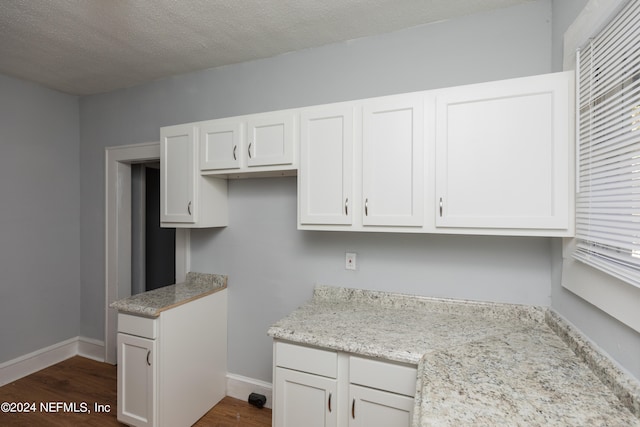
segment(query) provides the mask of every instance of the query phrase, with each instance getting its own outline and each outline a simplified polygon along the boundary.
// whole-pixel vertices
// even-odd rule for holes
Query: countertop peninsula
[[[625,426],[640,425],[640,386],[637,381],[620,371],[587,342],[577,330],[553,311],[543,307],[438,299],[374,291],[319,286],[315,288],[313,299],[270,327],[268,334],[274,338],[349,353],[416,365],[418,369],[413,426],[507,425],[582,426]]]
[[[219,291],[227,288],[227,276],[223,275],[188,272],[184,282],[167,286],[128,297],[111,303],[110,307],[115,309],[122,313],[130,314],[147,317],[158,317],[161,312],[188,302]]]

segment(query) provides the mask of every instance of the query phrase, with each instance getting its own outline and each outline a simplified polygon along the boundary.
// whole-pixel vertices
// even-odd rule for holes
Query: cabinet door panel
[[[276,427],[335,427],[337,423],[337,380],[281,368],[276,368],[276,382],[275,386],[276,394],[274,399],[275,407],[274,411]]]
[[[156,341],[125,334],[118,333],[117,338],[118,352],[118,391],[117,395],[118,415],[118,420],[131,425],[142,426],[153,426],[157,409],[156,404]]]
[[[348,225],[352,223],[353,201],[353,179],[353,107],[330,107],[304,111],[301,115],[301,141],[299,181],[300,189],[300,224],[339,224]]]
[[[363,225],[420,226],[423,222],[423,180],[424,172],[423,145],[423,95],[404,95],[366,103],[363,108],[363,140],[362,144],[363,168]]]
[[[200,127],[200,166],[201,170],[233,169],[240,167],[240,156],[243,149],[242,144],[242,124],[239,121],[235,122],[212,122],[203,123]]]
[[[569,79],[564,75],[546,75],[451,89],[444,92],[437,100],[436,185],[438,209],[435,225],[443,227],[568,229],[569,225],[569,138],[568,95],[570,90]]]
[[[247,154],[248,154],[247,164],[249,167],[254,166],[293,164],[293,151],[294,113],[275,113],[273,114],[263,114],[253,117],[248,120]]]
[[[166,127],[161,130],[161,205],[161,222],[176,222],[193,223],[197,221],[196,175],[195,166],[195,150],[197,130],[193,125]]]
[[[410,427],[412,421],[414,405],[414,399],[409,397],[369,388],[350,385],[349,389],[350,395],[350,400],[349,427]]]

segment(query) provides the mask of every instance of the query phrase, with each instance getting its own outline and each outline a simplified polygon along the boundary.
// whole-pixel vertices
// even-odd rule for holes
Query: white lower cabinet
[[[227,356],[226,352],[227,334],[227,293],[226,289],[161,312],[157,319],[118,313],[117,421],[133,426],[168,426],[172,427],[191,426],[226,395]]]
[[[120,385],[117,396],[118,420],[129,425],[144,426],[153,426],[156,417],[154,403],[156,399],[154,395],[156,388],[157,379],[156,340],[118,332],[117,336],[118,358],[118,384]]]
[[[349,400],[351,403],[349,422],[349,427],[381,427],[400,426],[407,427],[411,425],[414,405],[414,398],[393,393],[365,387],[350,385],[349,390]]]
[[[274,412],[276,426],[337,427],[337,412],[334,400],[337,396],[337,380],[307,373],[281,368],[276,368],[276,387],[278,394],[275,400],[276,404]]]
[[[378,360],[327,350],[284,342],[276,341],[274,345],[274,397],[273,426],[280,427],[316,426],[321,427],[351,427],[356,426],[377,427],[409,427],[412,421],[416,380],[416,368],[413,366]]]

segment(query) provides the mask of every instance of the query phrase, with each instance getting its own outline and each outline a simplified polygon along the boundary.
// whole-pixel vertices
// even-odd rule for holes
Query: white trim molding
[[[78,348],[77,355],[85,357],[100,362],[104,362],[104,341],[89,338],[85,337],[78,337]]]
[[[267,398],[265,406],[267,408],[272,408],[273,387],[271,383],[266,382],[235,374],[227,373],[227,388],[226,395],[240,400],[247,401],[250,394],[255,392],[263,395]]]
[[[138,144],[109,147],[105,149],[105,282],[105,327],[104,360],[108,363],[115,364],[117,360],[116,342],[117,328],[117,311],[108,306],[114,301],[131,295],[131,164],[149,161],[156,161],[160,159],[160,142],[148,142]],[[176,276],[177,282],[183,281],[190,268],[190,234],[188,229],[176,229]]]
[[[104,353],[104,345],[102,341],[92,339],[83,337],[74,337],[0,364],[0,386],[3,386],[31,374],[75,356],[81,356],[93,359],[99,361],[103,361],[102,356]]]

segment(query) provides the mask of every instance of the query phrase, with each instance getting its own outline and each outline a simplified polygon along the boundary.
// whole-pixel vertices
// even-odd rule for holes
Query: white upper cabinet
[[[248,115],[169,127],[162,130],[162,222],[166,226],[215,226],[221,220],[202,219],[201,212],[214,210],[216,196],[209,205],[203,204],[212,185],[220,190],[220,184],[202,177],[230,178],[298,175],[298,228],[305,230],[328,230],[548,236],[573,236],[575,227],[574,78],[572,71],[303,108]]]
[[[200,170],[203,175],[221,175],[229,177],[251,176],[263,172],[265,176],[272,175],[288,175],[295,174],[297,169],[297,140],[296,136],[298,118],[296,110],[285,110],[275,112],[213,120],[197,123],[200,135]]]
[[[301,125],[299,182],[299,228],[313,230],[332,230],[421,231],[424,218],[424,100],[430,98],[421,93],[318,106],[301,111]]]
[[[190,125],[179,125],[161,129],[161,183],[161,222],[186,223],[195,223],[198,218],[198,201],[196,195],[197,185],[196,181],[197,175],[194,171],[196,162],[195,149],[197,138],[197,127]]]
[[[160,152],[160,200],[161,206],[160,219],[162,227],[209,227],[226,226],[228,222],[227,191],[227,181],[222,179],[204,177],[200,175],[197,146],[199,137],[198,127],[192,123],[161,128]]]
[[[333,106],[326,106],[304,110],[301,114],[300,170],[298,175],[299,193],[300,224],[329,224],[352,225],[354,200],[353,191],[353,140],[354,106],[350,104]]]
[[[294,161],[294,121],[295,117],[292,112],[277,112],[251,116],[248,120],[248,146],[247,151],[248,155],[247,164],[250,167],[254,166],[277,165],[291,165]]]
[[[421,226],[424,220],[423,212],[424,198],[424,134],[423,94],[411,94],[381,98],[365,102],[363,106],[362,159],[363,225],[400,226]]]
[[[486,83],[447,89],[438,93],[436,107],[436,141],[435,226],[442,231],[481,232],[488,234],[571,235],[573,231],[572,150],[572,115],[573,74],[568,72]]]
[[[239,169],[241,166],[240,160],[244,145],[244,126],[241,121],[233,120],[229,121],[225,120],[217,120],[202,123],[199,127],[200,137],[200,170]]]

